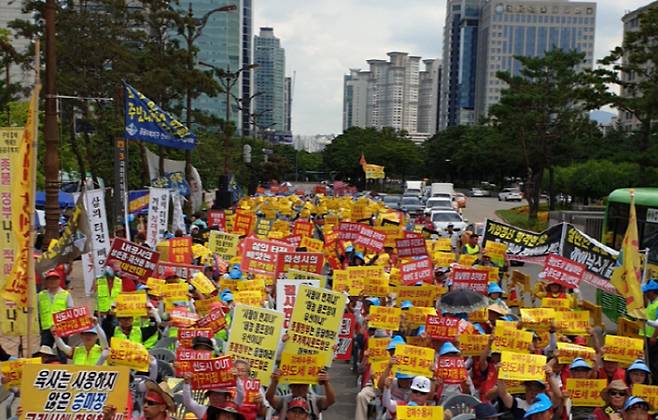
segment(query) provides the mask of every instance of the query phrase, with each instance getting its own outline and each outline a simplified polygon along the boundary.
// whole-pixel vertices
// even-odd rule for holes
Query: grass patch
[[[548,226],[548,212],[540,208],[537,222],[531,223],[528,219],[528,206],[521,206],[510,209],[498,210],[494,213],[506,223],[526,230],[538,232],[545,230]]]

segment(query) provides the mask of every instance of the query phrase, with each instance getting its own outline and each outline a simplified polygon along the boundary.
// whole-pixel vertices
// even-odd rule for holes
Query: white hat
[[[42,345],[39,350],[38,353],[39,354],[51,356],[57,356],[57,355],[53,349],[52,347],[46,345]]]
[[[424,393],[429,393],[431,390],[431,384],[430,380],[426,377],[422,376],[416,376],[413,380],[410,388],[411,388],[412,391],[416,391]]]

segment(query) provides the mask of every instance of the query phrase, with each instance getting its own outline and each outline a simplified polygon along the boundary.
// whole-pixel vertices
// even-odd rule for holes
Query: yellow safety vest
[[[121,293],[122,289],[122,280],[118,277],[115,276],[114,278],[112,290],[110,292],[108,281],[105,275],[102,277],[97,278],[97,303],[99,312],[108,312],[111,308],[112,303],[116,300],[117,296]]]
[[[132,342],[142,344],[142,333],[140,328],[133,326],[128,337],[125,334],[119,326],[116,326],[114,332],[113,337],[130,340]]]
[[[155,345],[159,340],[159,334],[160,333],[156,332],[154,334],[145,340],[143,344],[144,346],[147,350],[153,348]]]
[[[79,346],[75,348],[73,356],[73,364],[80,366],[95,366],[100,358],[102,354],[102,349],[99,344],[95,344],[88,352],[84,346]]]
[[[40,321],[42,330],[49,330],[53,325],[53,321],[52,314],[58,312],[62,311],[67,309],[68,305],[69,292],[65,290],[61,290],[56,293],[52,302],[48,290],[43,290],[38,293],[39,311]]]
[[[480,250],[480,246],[478,245],[477,245],[474,247],[472,247],[468,244],[465,245],[466,249],[466,254],[470,255],[474,255],[478,254]]]

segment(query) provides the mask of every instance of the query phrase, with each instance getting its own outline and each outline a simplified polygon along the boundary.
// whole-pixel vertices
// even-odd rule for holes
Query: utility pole
[[[60,186],[59,173],[60,162],[58,149],[59,143],[57,120],[57,96],[56,77],[57,73],[56,62],[56,31],[55,27],[56,11],[56,0],[46,0],[44,15],[45,25],[45,59],[46,63],[45,76],[45,116],[44,137],[46,149],[45,154],[45,194],[46,198],[45,213],[46,225],[44,245],[46,248],[52,239],[59,239],[59,219],[60,215],[59,198],[59,190]]]

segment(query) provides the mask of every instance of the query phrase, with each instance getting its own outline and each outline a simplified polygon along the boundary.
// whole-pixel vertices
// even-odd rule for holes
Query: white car
[[[467,221],[457,212],[453,210],[433,210],[430,214],[431,221],[436,231],[441,232],[445,231],[450,223],[453,225],[455,230],[464,231],[467,225]]]
[[[521,191],[517,188],[504,188],[503,190],[498,193],[498,200],[501,201],[521,201],[523,198]]]
[[[438,197],[430,197],[425,204],[425,213],[430,213],[434,210],[455,210],[455,203],[448,198]]]
[[[471,192],[471,196],[474,197],[486,197],[490,196],[489,191],[478,188],[472,188]]]

